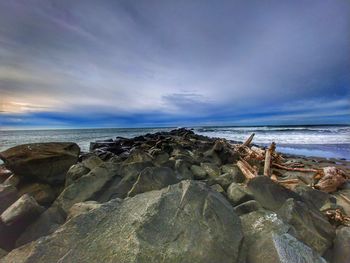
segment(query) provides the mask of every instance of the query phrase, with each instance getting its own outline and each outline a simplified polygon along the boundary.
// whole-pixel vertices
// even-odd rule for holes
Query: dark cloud
[[[111,112],[118,112],[118,120],[124,118],[132,122],[142,113],[168,116],[153,122],[186,122],[240,122],[247,111],[253,123],[261,112],[268,112],[270,108],[285,115],[286,121],[295,121],[285,109],[300,105],[300,101],[307,101],[311,106],[316,101],[329,101],[330,105],[349,98],[350,76],[350,2],[346,0],[304,1],[202,1],[197,0],[161,1],[112,0],[92,1],[15,0],[0,2],[0,88],[2,108],[13,110],[13,103],[27,103],[34,112],[44,108],[54,112],[74,115],[76,120],[86,112],[97,119]],[[327,112],[311,111],[314,117],[328,115],[342,123],[347,118],[336,106],[327,108]],[[297,113],[306,118],[308,107]],[[277,121],[284,119],[273,114]],[[266,114],[266,120],[271,121]]]

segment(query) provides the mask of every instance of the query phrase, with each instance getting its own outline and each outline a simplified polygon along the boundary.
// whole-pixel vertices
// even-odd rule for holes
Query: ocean
[[[244,141],[251,133],[255,132],[253,143],[260,145],[267,145],[274,141],[277,145],[277,151],[292,154],[318,157],[350,159],[350,126],[267,126],[245,127],[192,127],[196,133],[211,137],[218,137],[236,141]],[[152,133],[160,131],[168,131],[175,128],[104,128],[102,129],[68,129],[46,130],[0,130],[0,151],[21,144],[39,142],[47,142],[54,141],[58,142],[65,141],[77,142],[83,151],[88,151],[90,141],[114,138],[118,136],[130,138],[148,133]]]

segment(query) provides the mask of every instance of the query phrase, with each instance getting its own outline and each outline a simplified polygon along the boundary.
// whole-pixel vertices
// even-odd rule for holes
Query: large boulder
[[[328,222],[327,218],[323,216],[320,212],[312,207],[306,205],[305,203],[291,199],[288,199],[283,206],[279,209],[277,213],[282,220],[287,223],[293,226],[293,230],[291,234],[304,243],[313,249],[317,252],[322,255],[332,244],[333,240],[335,236],[335,231],[333,226]]]
[[[55,205],[59,206],[66,212],[68,212],[71,206],[76,203],[85,201],[90,199],[94,197],[103,187],[103,186],[115,176],[117,176],[119,170],[119,166],[117,166],[113,163],[107,162],[99,166],[80,178],[72,184],[65,188],[60,195],[56,198]]]
[[[192,262],[197,263],[228,262],[233,263],[238,262],[238,256],[243,237],[239,218],[234,212],[230,204],[219,194],[211,190],[202,183],[191,181],[183,181],[178,184],[170,186],[161,190],[144,193],[122,201],[115,199],[89,212],[77,216],[68,221],[57,231],[51,235],[28,244],[12,251],[0,261],[4,263],[9,262],[85,262],[139,262]]]
[[[25,177],[30,177],[35,178],[41,181],[53,184],[64,182],[66,173],[70,166],[77,162],[80,149],[77,144],[68,142],[66,143],[50,142],[52,143],[41,143],[25,144],[13,147],[0,153],[0,157],[4,162],[7,168],[8,168],[16,174]]]
[[[12,224],[20,220],[28,221],[33,218],[35,218],[41,214],[45,209],[39,205],[33,197],[27,194],[25,194],[20,198],[3,212],[0,217],[1,221],[7,225]]]
[[[155,190],[159,190],[169,185],[175,184],[179,181],[176,176],[173,170],[167,167],[148,167],[142,171],[139,175],[137,180],[129,192],[127,196],[133,196],[137,194],[149,191]]]
[[[250,180],[247,185],[249,189],[253,195],[255,200],[257,201],[265,208],[272,211],[276,211],[284,204],[287,199],[292,198],[299,201],[303,201],[303,198],[294,192],[288,189],[273,181],[267,176],[259,176]]]
[[[40,237],[48,235],[55,231],[65,222],[66,216],[65,212],[59,207],[53,205],[45,211],[31,224],[22,232],[16,241],[16,247],[22,246],[22,245],[37,239]]]
[[[28,194],[34,197],[35,200],[41,205],[47,206],[49,205],[55,200],[56,196],[56,191],[51,186],[47,184],[37,183],[31,183],[21,187],[19,190],[19,195]]]

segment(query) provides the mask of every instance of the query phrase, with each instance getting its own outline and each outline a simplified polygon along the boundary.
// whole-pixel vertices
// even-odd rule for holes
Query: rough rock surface
[[[65,175],[70,166],[77,162],[80,149],[78,145],[74,143],[53,143],[42,143],[26,144],[13,147],[0,153],[0,157],[4,162],[7,168],[14,172],[16,174],[25,177],[32,177],[44,182],[51,183],[63,182],[65,178]]]
[[[94,197],[94,195],[100,191],[105,184],[115,176],[117,175],[119,167],[116,166],[112,163],[105,163],[97,167],[87,174],[83,176],[63,190],[63,192],[58,197],[55,202],[56,205],[61,207],[64,211],[68,212],[69,209],[73,204],[87,200]]]
[[[255,263],[268,262],[275,263],[328,263],[321,256],[316,253],[310,248],[290,235],[288,234],[282,234],[268,233],[265,237],[260,240],[250,247],[248,254],[248,263]]]
[[[128,196],[133,196],[137,194],[149,191],[155,190],[159,190],[169,185],[177,183],[178,181],[174,172],[172,169],[165,167],[148,167],[143,170],[139,175],[136,182],[128,193]]]
[[[219,194],[209,189],[202,183],[191,181],[184,181],[178,184],[170,186],[159,191],[152,191],[129,198],[121,202],[117,199],[109,202],[96,209],[71,219],[52,235],[45,237],[14,250],[0,260],[0,262],[62,262],[150,262],[199,262],[197,263],[228,262],[233,263],[238,262],[239,249],[243,238],[239,219],[228,202]]]

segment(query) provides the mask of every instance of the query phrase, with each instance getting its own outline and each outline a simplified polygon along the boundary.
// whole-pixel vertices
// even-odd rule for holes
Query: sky
[[[314,124],[350,124],[350,1],[346,0],[265,0],[236,1],[192,0],[25,0],[0,0],[0,129],[43,128],[125,127],[220,125],[285,125]]]

